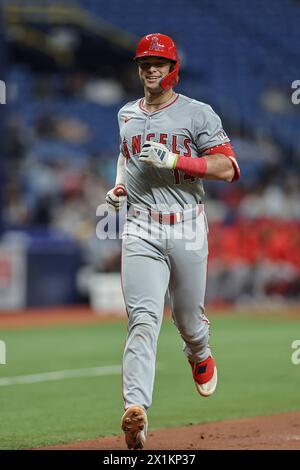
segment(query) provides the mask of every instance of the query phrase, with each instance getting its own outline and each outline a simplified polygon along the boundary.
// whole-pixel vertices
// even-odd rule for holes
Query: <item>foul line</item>
[[[71,378],[89,377],[96,376],[100,376],[119,375],[123,368],[119,365],[111,365],[113,366],[108,366],[87,368],[68,370],[55,371],[51,372],[37,374],[0,378],[0,386],[6,386],[22,384],[30,384],[42,382],[55,381]]]

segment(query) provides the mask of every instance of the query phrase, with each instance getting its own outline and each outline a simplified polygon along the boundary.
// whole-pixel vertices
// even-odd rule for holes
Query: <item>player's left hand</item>
[[[146,141],[143,146],[141,153],[139,157],[139,161],[141,161],[156,167],[160,168],[175,169],[178,157],[178,155],[171,153],[165,145],[152,141]]]

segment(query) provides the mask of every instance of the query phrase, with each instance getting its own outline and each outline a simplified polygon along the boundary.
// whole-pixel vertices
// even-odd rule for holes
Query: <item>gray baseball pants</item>
[[[123,293],[128,316],[128,330],[123,359],[123,394],[125,409],[134,404],[139,404],[147,410],[151,405],[154,382],[157,342],[163,317],[165,295],[168,289],[173,320],[184,342],[184,354],[193,362],[202,361],[210,355],[209,338],[209,323],[204,312],[204,300],[206,285],[208,248],[206,216],[203,209],[199,215],[189,220],[170,225],[149,219],[143,212],[140,216],[129,215],[124,227],[122,249],[122,281]]]

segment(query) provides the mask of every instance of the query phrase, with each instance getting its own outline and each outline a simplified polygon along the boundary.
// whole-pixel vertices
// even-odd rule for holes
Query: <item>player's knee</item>
[[[145,327],[154,328],[158,326],[159,322],[159,314],[156,312],[149,310],[144,310],[137,308],[136,307],[129,315],[129,329],[137,326],[138,325],[144,325]]]

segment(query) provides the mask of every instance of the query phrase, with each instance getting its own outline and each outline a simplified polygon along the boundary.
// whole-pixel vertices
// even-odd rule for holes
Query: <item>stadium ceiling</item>
[[[137,38],[125,31],[99,18],[95,18],[87,11],[77,6],[52,3],[42,5],[36,2],[22,2],[14,3],[8,2],[3,5],[5,32],[9,55],[16,61],[31,63],[35,68],[40,66],[47,69],[87,69],[91,71],[98,69],[100,65],[118,68],[126,65],[132,59]]]

